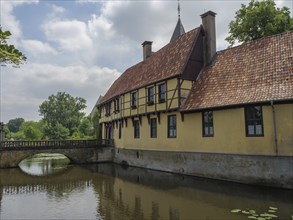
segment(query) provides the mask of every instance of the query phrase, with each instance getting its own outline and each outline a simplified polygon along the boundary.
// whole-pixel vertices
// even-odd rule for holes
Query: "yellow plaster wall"
[[[177,86],[178,82],[177,78],[173,78],[175,79],[168,80],[167,83],[167,105],[169,109],[177,108],[178,106],[178,90]]]
[[[128,118],[128,126],[123,128],[122,133],[122,138],[118,140],[118,129],[115,129],[114,137],[116,146],[120,148],[135,149],[178,151],[203,152],[228,153],[266,155],[275,155],[276,149],[274,138],[272,106],[263,106],[263,115],[264,137],[246,137],[245,124],[244,108],[239,108],[223,110],[213,111],[214,129],[214,137],[202,137],[202,113],[192,113],[184,115],[184,121],[181,120],[181,115],[177,112],[161,114],[160,121],[157,128],[157,138],[150,138],[150,128],[147,117],[143,116],[141,122],[139,139],[134,139],[134,131],[132,121]],[[292,120],[293,104],[275,105],[276,113],[276,122],[278,145],[278,151],[279,155],[293,155],[292,136]],[[167,138],[167,116],[176,114],[177,120],[177,138]],[[155,114],[150,117],[157,117]]]
[[[293,155],[293,104],[289,104],[285,105],[277,105],[275,106],[276,118],[276,122],[277,140],[278,150],[280,155]]]

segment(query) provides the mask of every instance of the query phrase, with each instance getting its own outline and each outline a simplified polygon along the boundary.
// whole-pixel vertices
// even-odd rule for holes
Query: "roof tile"
[[[232,48],[227,49],[217,53],[215,62],[212,66],[204,68],[200,74],[198,79],[194,84],[187,100],[180,110],[185,111],[189,111],[210,108],[251,103],[263,102],[273,100],[287,100],[293,99],[293,31],[281,34],[264,38]]]
[[[193,44],[197,36],[200,31],[200,27],[190,31],[174,40],[158,51],[154,53],[147,59],[133,66],[128,69],[115,81],[102,99],[100,103],[103,103],[118,95],[131,91],[156,82],[162,80],[182,74],[183,69],[192,49]]]

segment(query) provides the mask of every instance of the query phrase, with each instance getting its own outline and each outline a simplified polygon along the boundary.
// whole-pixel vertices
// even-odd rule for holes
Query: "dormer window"
[[[154,86],[152,86],[148,88],[147,91],[147,104],[149,105],[153,105],[154,103]]]
[[[131,108],[133,109],[137,108],[137,91],[135,91],[131,93]]]

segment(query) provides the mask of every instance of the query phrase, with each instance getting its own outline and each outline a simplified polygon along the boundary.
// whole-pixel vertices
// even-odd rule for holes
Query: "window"
[[[159,84],[158,87],[158,99],[159,103],[161,103],[165,102],[166,98],[166,85],[164,82],[163,84]]]
[[[176,115],[171,115],[169,116],[168,117],[168,138],[176,138]]]
[[[150,87],[149,87],[147,91],[148,91],[147,94],[148,94],[147,99],[147,104],[149,105],[153,105],[154,103],[154,86]]]
[[[137,106],[137,92],[135,91],[136,92],[132,92],[131,95],[131,106],[132,108],[136,108]]]
[[[246,132],[246,136],[262,136],[264,135],[263,130],[263,124],[262,107],[260,106],[250,106],[245,108],[245,114]]]
[[[98,117],[101,118],[102,114],[102,107],[100,107],[95,111],[98,111]],[[95,114],[95,113],[94,112],[94,114]]]
[[[111,102],[106,103],[106,107],[105,105],[106,109],[106,116],[109,116],[111,112]]]
[[[134,130],[134,138],[139,138],[140,136],[140,129],[139,125],[140,127],[139,122],[140,121],[136,120],[134,122],[133,120]]]
[[[157,120],[156,118],[152,118],[151,120],[150,118],[150,134],[151,138],[157,138]]]
[[[214,135],[213,122],[213,112],[211,111],[207,111],[202,113],[203,121],[203,136],[206,137],[212,137]]]
[[[122,133],[122,125],[123,124],[119,123],[119,130],[118,135],[119,139],[121,139]]]
[[[120,108],[119,98],[118,98],[114,100],[114,112],[117,113],[119,112]]]

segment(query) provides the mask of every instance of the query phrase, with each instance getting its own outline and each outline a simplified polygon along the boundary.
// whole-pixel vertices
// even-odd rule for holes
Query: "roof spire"
[[[178,9],[177,7],[178,13],[178,21],[172,36],[170,42],[171,42],[182,35],[183,34],[185,34],[185,31],[183,26],[181,22],[180,15],[180,0],[178,0]]]

